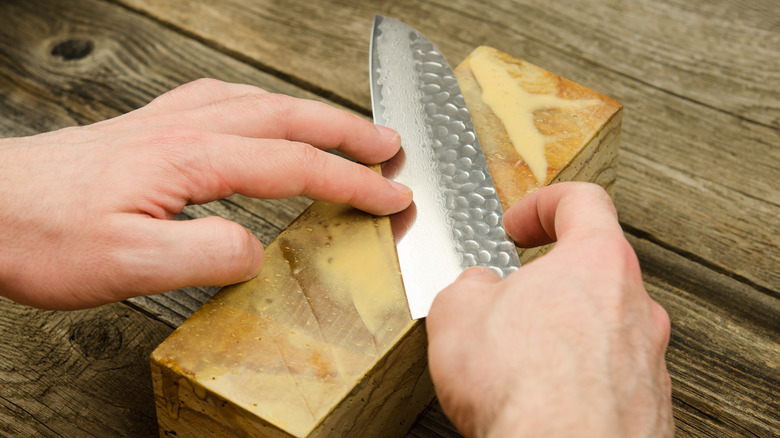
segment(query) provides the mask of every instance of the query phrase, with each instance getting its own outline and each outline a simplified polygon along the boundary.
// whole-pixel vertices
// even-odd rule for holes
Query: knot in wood
[[[122,348],[122,333],[110,320],[103,320],[87,319],[89,320],[79,321],[71,327],[69,340],[74,347],[82,352],[85,357],[102,360],[114,357],[118,351]]]
[[[51,55],[55,57],[59,57],[66,61],[72,61],[82,59],[89,55],[92,51],[94,47],[94,43],[90,39],[75,38],[71,38],[56,44],[51,51]]]

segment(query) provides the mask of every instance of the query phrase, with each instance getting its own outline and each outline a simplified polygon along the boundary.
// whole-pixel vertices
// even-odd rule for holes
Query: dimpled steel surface
[[[392,217],[398,255],[412,317],[417,318],[426,316],[435,295],[454,280],[464,269],[474,266],[487,266],[503,277],[517,269],[520,264],[515,246],[502,227],[502,209],[466,105],[451,67],[435,45],[415,29],[396,20],[378,16],[374,20],[374,26],[371,44],[371,94],[375,123],[394,128],[402,137],[403,162],[391,177],[413,188],[415,203],[411,210]]]

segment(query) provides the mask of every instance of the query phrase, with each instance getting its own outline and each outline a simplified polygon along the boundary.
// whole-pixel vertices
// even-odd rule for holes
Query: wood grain
[[[679,436],[778,436],[777,371],[778,308],[778,198],[780,54],[779,4],[772,0],[719,0],[710,2],[589,0],[556,4],[540,1],[487,1],[477,9],[467,0],[423,2],[289,1],[122,1],[124,8],[103,1],[75,0],[57,2],[8,0],[0,3],[0,136],[17,136],[101,120],[138,107],[169,88],[202,75],[255,84],[275,91],[337,101],[368,116],[367,49],[371,15],[377,11],[409,22],[434,40],[454,64],[480,44],[489,44],[615,98],[624,104],[622,149],[616,194],[621,220],[640,256],[648,289],[672,314],[673,334],[668,359],[674,382],[675,415]],[[17,436],[96,435],[144,435],[149,417],[134,407],[110,418],[102,413],[116,406],[136,406],[133,392],[117,393],[115,400],[92,409],[90,398],[102,388],[79,379],[79,390],[47,390],[47,380],[23,377],[56,374],[57,383],[106,369],[109,361],[86,362],[76,348],[56,336],[38,336],[32,349],[28,331],[17,327],[23,312],[0,306],[3,340],[0,379],[0,432]],[[277,215],[288,203],[255,205],[233,200],[242,207],[220,204],[188,209],[184,216],[224,212],[247,224],[262,224],[261,240],[268,239],[306,205],[306,200]],[[164,320],[168,330],[189,315],[214,289],[198,288],[138,301],[153,326]],[[410,436],[457,436],[440,410],[433,409],[412,429]],[[66,326],[60,313],[32,311],[44,334]],[[92,53],[78,60],[78,43],[54,49],[64,42],[93,41]],[[152,348],[152,336],[133,338],[138,348]],[[69,359],[45,354],[60,349]],[[127,385],[144,392],[144,385]]]
[[[459,62],[478,44],[490,45],[545,68],[553,58],[576,58],[591,60],[594,67],[611,70],[654,87],[776,127],[780,126],[780,91],[769,84],[780,82],[780,61],[776,56],[780,40],[777,30],[778,4],[770,0],[749,2],[721,1],[695,6],[673,0],[631,2],[593,0],[553,4],[543,1],[485,1],[477,8],[468,0],[420,3],[409,0],[393,2],[296,1],[290,2],[228,0],[218,7],[205,0],[148,1],[140,0],[118,0],[123,3],[206,40],[264,62],[268,67],[295,78],[304,78],[315,87],[335,93],[363,106],[368,104],[368,89],[354,84],[367,84],[366,56],[372,14],[379,13],[403,20],[432,38],[453,63]],[[580,83],[577,71],[555,71],[563,76]],[[750,57],[744,55],[745,46],[754,50]],[[745,75],[746,70],[758,76]],[[288,35],[297,35],[292,42]]]
[[[673,397],[677,436],[710,436],[714,437],[773,436],[780,430],[780,361],[780,302],[734,279],[701,266],[644,240],[630,237],[630,241],[639,254],[648,291],[668,312],[672,321],[672,333],[668,354],[668,367],[673,380]]]
[[[121,304],[116,304],[78,312],[57,312],[32,309],[0,298],[0,358],[0,436],[152,436],[157,430],[147,359],[153,348],[171,333],[171,328]]]
[[[322,99],[316,95],[223,54],[119,7],[94,0],[63,0],[55,10],[35,2],[13,1],[3,2],[0,11],[10,24],[0,27],[0,71],[10,94],[3,97],[3,105],[11,116],[2,118],[3,135],[21,135],[103,120],[143,106],[155,97],[181,84],[203,77],[250,84],[272,91],[300,97]],[[51,53],[59,44],[80,40],[91,41],[95,47],[83,58],[66,60]],[[28,111],[37,107],[49,117],[30,118]],[[22,127],[35,125],[36,131]]]

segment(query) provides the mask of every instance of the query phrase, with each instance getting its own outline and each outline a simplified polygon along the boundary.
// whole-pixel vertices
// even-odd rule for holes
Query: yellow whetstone
[[[266,248],[265,262],[258,278],[222,289],[186,321],[152,353],[151,362],[160,436],[347,437],[402,436],[435,397],[427,370],[425,323],[410,319],[388,218],[372,216],[345,206],[316,201]],[[611,191],[614,184],[621,111],[620,103],[544,70],[487,47],[479,47],[455,70],[505,209],[535,189],[559,180],[595,181]]]

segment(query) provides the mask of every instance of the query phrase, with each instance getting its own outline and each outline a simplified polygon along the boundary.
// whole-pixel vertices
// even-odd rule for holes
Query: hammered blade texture
[[[447,250],[454,253],[458,272],[448,275],[443,288],[464,269],[474,266],[489,267],[504,277],[521,265],[515,247],[502,226],[503,212],[478,139],[457,81],[449,64],[434,44],[416,30],[400,22],[384,17],[376,17],[372,44],[372,94],[375,122],[393,128],[401,135],[406,161],[395,179],[412,187],[419,210],[417,220],[412,226],[422,228],[407,254],[401,251],[401,242],[396,242],[408,296],[410,288],[405,262],[419,269],[425,257],[441,259],[440,269],[447,270]],[[440,224],[427,224],[435,220]],[[409,263],[404,258],[415,259]]]
[[[502,209],[461,92],[451,69],[437,49],[425,40],[417,39],[412,45],[420,66],[423,96],[422,101],[424,105],[437,164],[437,170],[443,190],[448,215],[452,223],[456,249],[461,255],[463,268],[479,265],[492,267],[502,276],[516,269],[519,262],[512,265],[512,259],[517,257],[515,246],[508,238],[502,226]]]

